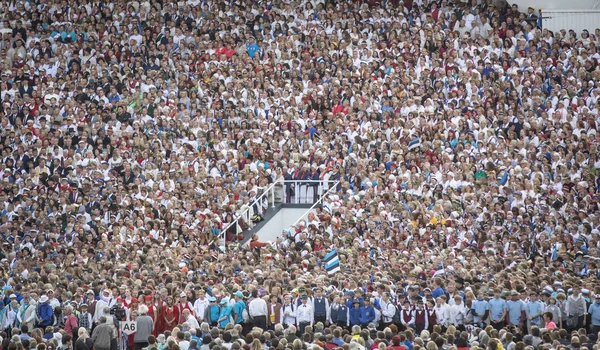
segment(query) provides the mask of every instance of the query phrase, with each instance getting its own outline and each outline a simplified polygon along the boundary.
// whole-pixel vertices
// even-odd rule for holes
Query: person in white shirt
[[[268,329],[267,328],[267,321],[268,309],[266,301],[263,299],[258,297],[258,293],[256,290],[252,292],[252,300],[248,304],[248,312],[250,317],[253,321],[255,327],[258,327],[264,330]]]
[[[436,299],[436,305],[434,308],[437,317],[438,325],[439,323],[442,327],[446,327],[449,325],[450,321],[450,308],[448,304],[446,303],[445,296],[441,296]]]
[[[308,298],[305,294],[301,298],[301,302],[300,306],[296,309],[296,322],[299,329],[300,334],[304,334],[306,326],[310,325],[311,326],[313,325],[314,315],[314,311],[312,305],[308,303]]]
[[[280,322],[286,329],[290,325],[296,325],[296,310],[293,303],[290,295],[286,295],[284,299],[284,303],[281,309],[280,314]]]
[[[460,295],[455,295],[453,299],[454,301],[453,305],[450,306],[450,324],[451,324],[457,327],[457,329],[463,329],[466,310],[465,306]]]
[[[319,322],[323,322],[323,325],[327,326],[326,322],[331,323],[330,310],[329,300],[323,296],[323,289],[320,287],[318,287],[315,292],[315,296],[312,301],[315,319],[314,320],[315,323]]]
[[[49,299],[49,303],[52,307],[54,309],[59,306],[60,306],[60,302],[54,295],[54,294],[53,290],[48,290],[47,293],[47,295]]]
[[[382,295],[382,299],[379,303],[382,320],[383,328],[388,327],[392,323],[394,315],[397,311],[395,305],[390,301],[388,292],[384,292]]]
[[[197,315],[197,319],[200,323],[204,321],[204,316],[206,308],[209,306],[209,302],[207,298],[206,299],[205,291],[201,290],[199,293],[199,296],[194,303],[193,307],[195,315]]]
[[[184,319],[186,323],[188,323],[190,329],[196,329],[200,328],[200,326],[198,322],[194,316],[191,313],[189,309],[184,309],[182,313]]]

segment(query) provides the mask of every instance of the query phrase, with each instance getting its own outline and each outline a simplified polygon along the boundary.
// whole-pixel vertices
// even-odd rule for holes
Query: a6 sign
[[[136,332],[137,328],[136,321],[121,321],[120,324],[120,331],[125,334],[128,335],[130,335]]]

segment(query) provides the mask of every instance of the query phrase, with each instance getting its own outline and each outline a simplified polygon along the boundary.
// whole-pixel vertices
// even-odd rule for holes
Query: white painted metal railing
[[[256,224],[251,219],[257,214],[263,216],[269,205],[275,208],[275,203],[296,204],[311,204],[312,208],[321,203],[324,195],[328,194],[338,186],[339,181],[331,180],[281,180],[275,182],[265,189],[260,196],[252,200],[240,208],[233,220],[222,229],[218,236],[214,238],[213,243],[217,243],[224,252],[227,248],[226,238],[227,232],[234,227],[235,236],[237,241],[237,236],[250,229]]]
[[[299,218],[296,221],[291,227],[297,227],[297,226],[301,221],[306,220],[309,214],[314,211],[317,206],[322,205],[323,201],[323,199],[330,195],[330,194],[335,193],[336,189],[340,182],[336,181],[325,193],[324,192],[317,201]]]
[[[226,247],[226,239],[227,231],[234,227],[236,236],[248,229],[252,228],[254,224],[251,218],[257,214],[262,216],[270,204],[273,208],[275,205],[276,191],[281,188],[281,181],[276,181],[270,185],[270,186],[263,190],[262,194],[248,203],[242,206],[232,221],[225,226],[214,240],[218,242],[219,247],[224,251]]]

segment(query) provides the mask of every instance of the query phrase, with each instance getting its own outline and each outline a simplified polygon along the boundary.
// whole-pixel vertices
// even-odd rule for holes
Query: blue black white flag
[[[340,271],[340,263],[338,254],[337,250],[333,250],[327,254],[324,259],[325,267],[326,270],[328,274],[333,274],[339,271]]]
[[[408,149],[411,150],[417,148],[421,146],[421,143],[420,138],[416,138],[412,140],[411,140],[408,145]]]

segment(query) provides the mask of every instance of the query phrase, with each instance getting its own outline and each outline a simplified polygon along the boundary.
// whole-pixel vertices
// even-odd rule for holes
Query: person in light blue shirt
[[[498,330],[502,329],[505,325],[506,307],[506,302],[501,296],[500,290],[495,290],[493,298],[489,300],[490,310],[490,323],[494,328]]]
[[[597,334],[600,330],[600,294],[596,294],[595,297],[595,302],[591,303],[588,309],[588,312],[590,316],[591,322],[591,333],[593,334]]]
[[[247,52],[250,58],[254,59],[256,55],[256,53],[259,49],[259,47],[256,43],[255,39],[252,37],[251,36],[249,44],[246,45]]]
[[[489,316],[490,306],[488,302],[484,298],[484,293],[479,291],[478,298],[472,303],[473,317],[473,322],[481,328],[485,328],[485,323]]]
[[[543,307],[542,303],[538,299],[538,295],[534,292],[530,292],[530,301],[526,304],[527,324],[528,330],[530,330],[532,326],[541,326],[542,324]]]
[[[239,291],[235,291],[237,292],[233,293],[235,301],[233,308],[233,311],[234,323],[239,324],[243,323],[243,313],[246,307],[246,305],[243,301],[243,294]]]
[[[506,306],[507,311],[508,315],[508,320],[511,325],[522,327],[523,326],[525,309],[524,304],[520,299],[519,294],[516,290],[511,290],[511,300],[507,301]]]
[[[220,303],[221,307],[220,309],[219,318],[218,322],[219,328],[223,329],[229,324],[231,320],[230,321],[232,311],[232,307],[229,302],[228,298],[223,298]]]

